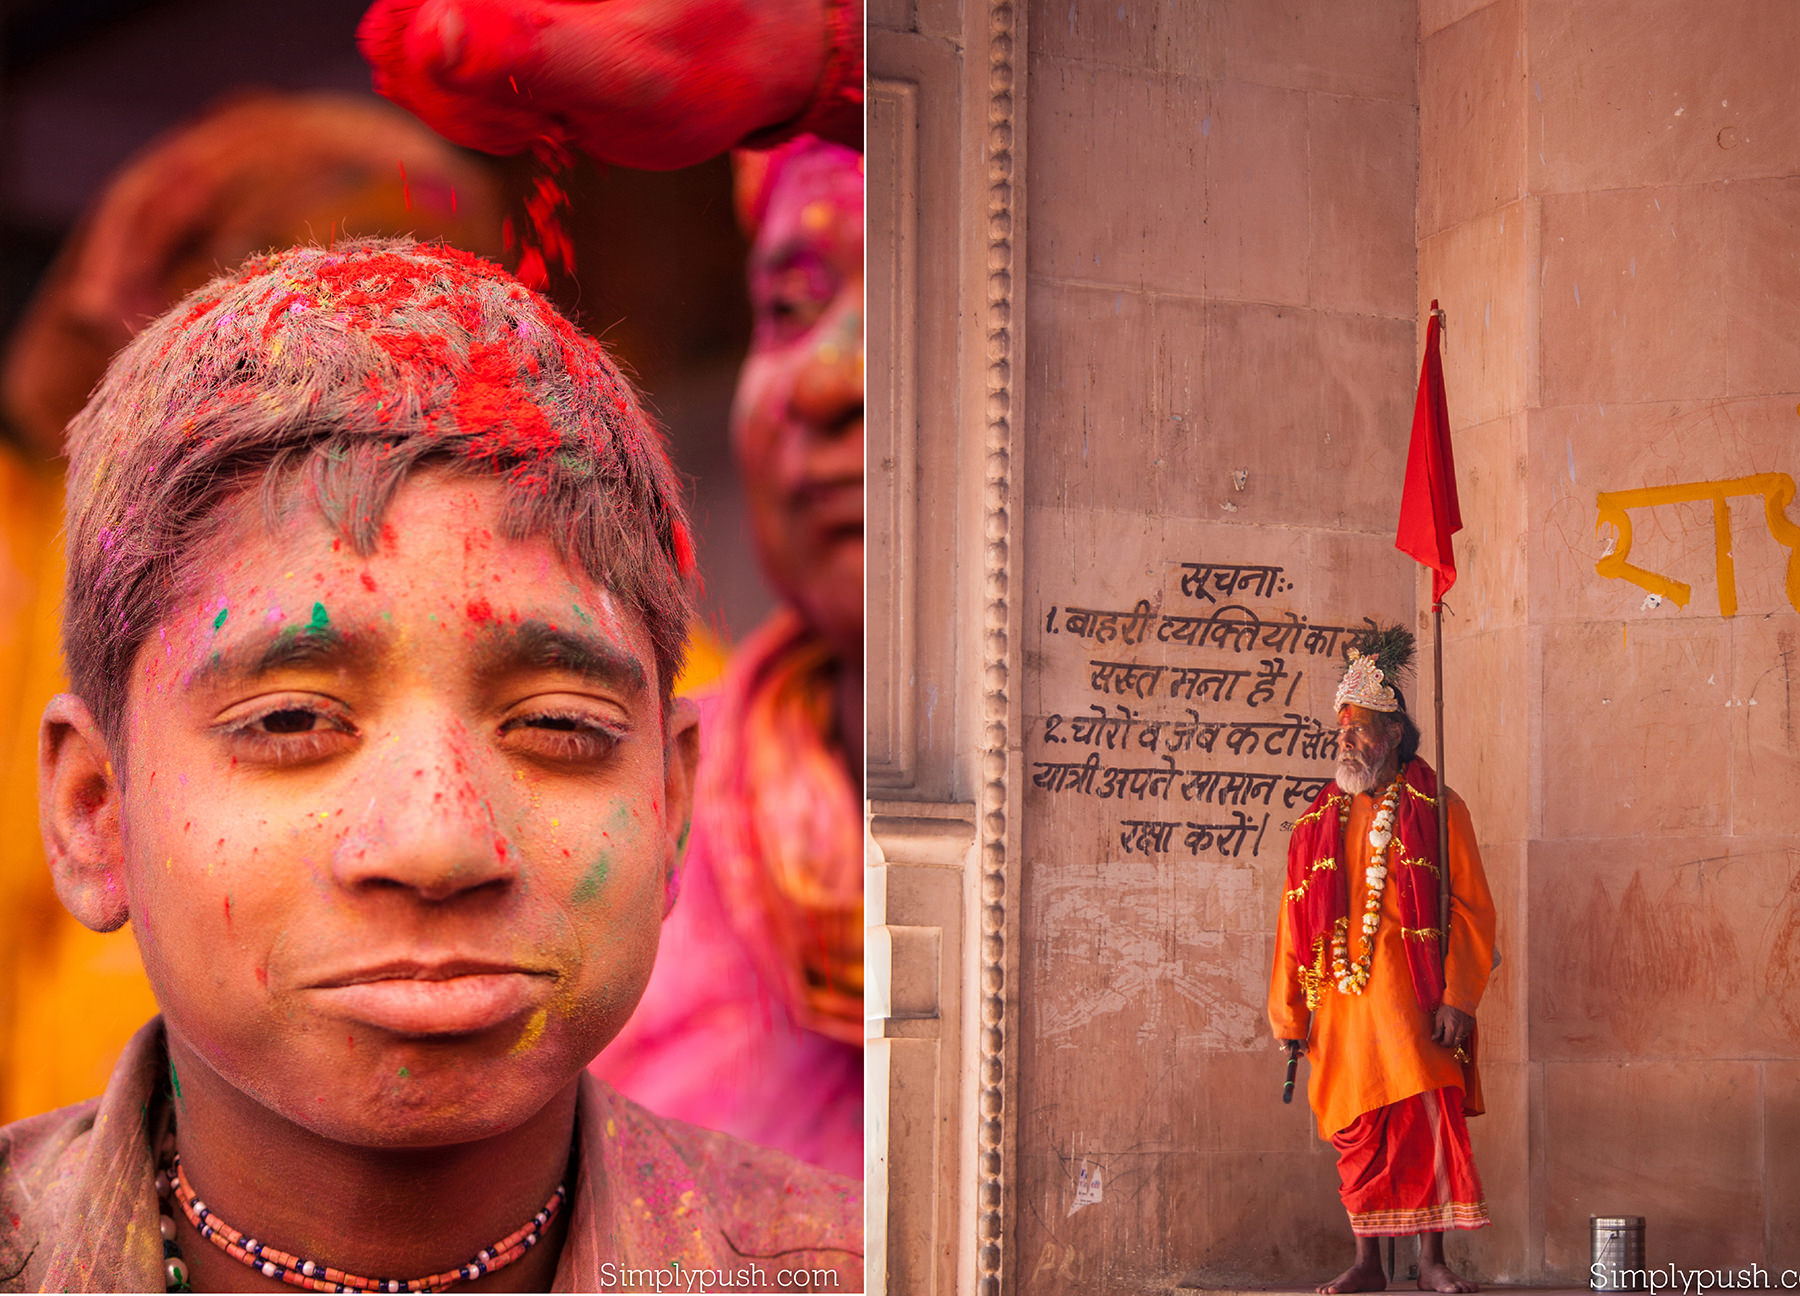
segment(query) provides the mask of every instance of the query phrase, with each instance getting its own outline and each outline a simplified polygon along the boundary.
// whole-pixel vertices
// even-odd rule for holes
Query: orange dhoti
[[[1408,1235],[1424,1231],[1481,1228],[1490,1222],[1468,1135],[1461,1089],[1449,1087],[1414,1095],[1360,1115],[1330,1138],[1339,1155],[1340,1193],[1354,1233],[1359,1236]]]

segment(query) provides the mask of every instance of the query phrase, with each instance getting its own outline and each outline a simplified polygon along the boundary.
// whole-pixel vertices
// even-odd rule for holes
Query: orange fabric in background
[[[8,826],[0,845],[0,1124],[90,1097],[104,1089],[120,1049],[156,1009],[129,928],[101,936],[84,928],[63,909],[53,890],[38,826],[36,754],[40,714],[50,697],[65,687],[58,643],[63,575],[61,541],[62,476],[59,465],[34,463],[15,446],[0,440],[0,821]]]
[[[1462,1111],[1463,1094],[1452,1088],[1421,1093],[1362,1115],[1330,1138],[1339,1155],[1340,1194],[1356,1236],[1396,1236],[1454,1228],[1474,1230],[1490,1222]]]
[[[1344,1128],[1362,1114],[1429,1090],[1451,1087],[1464,1091],[1463,1113],[1474,1116],[1484,1110],[1478,1071],[1473,1061],[1466,1067],[1431,1039],[1431,1022],[1417,999],[1406,962],[1395,886],[1384,888],[1369,982],[1362,995],[1347,995],[1328,987],[1311,1019],[1309,1097],[1322,1139]],[[1474,1015],[1491,973],[1495,938],[1495,912],[1466,805],[1453,792],[1449,794],[1451,929],[1445,1002]],[[1308,1038],[1308,1015],[1293,952],[1284,896],[1268,1005],[1269,1020],[1277,1038]],[[1352,799],[1338,876],[1350,885],[1351,955],[1361,951],[1360,919],[1367,894],[1364,872],[1372,851],[1366,839],[1376,802],[1366,793]]]

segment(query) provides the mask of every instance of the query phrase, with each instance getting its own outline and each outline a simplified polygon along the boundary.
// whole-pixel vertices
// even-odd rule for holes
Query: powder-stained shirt
[[[1309,1097],[1322,1139],[1347,1126],[1361,1114],[1429,1090],[1450,1086],[1462,1088],[1466,1116],[1484,1110],[1478,1072],[1473,1060],[1467,1067],[1431,1039],[1432,1021],[1418,1001],[1406,957],[1396,886],[1384,887],[1368,982],[1362,994],[1342,994],[1328,981],[1311,1016]],[[1496,929],[1495,911],[1466,804],[1449,791],[1449,883],[1451,891],[1450,938],[1444,1002],[1473,1016],[1492,971]],[[1268,1005],[1269,1020],[1277,1038],[1308,1038],[1308,1012],[1297,972],[1289,919],[1284,898]],[[1342,875],[1349,886],[1351,957],[1363,950],[1360,922],[1368,890],[1364,872],[1373,852],[1366,837],[1375,812],[1374,798],[1364,793],[1353,798],[1345,827]]]
[[[862,1214],[860,1184],[727,1136],[655,1117],[586,1073],[580,1077],[576,1125],[578,1173],[569,1198],[570,1223],[555,1275],[554,1291],[632,1291],[750,1289],[789,1288],[851,1292],[862,1290]],[[102,1097],[0,1127],[0,1291],[161,1291],[165,1282],[151,1137],[168,1070],[160,1016],[132,1037]]]

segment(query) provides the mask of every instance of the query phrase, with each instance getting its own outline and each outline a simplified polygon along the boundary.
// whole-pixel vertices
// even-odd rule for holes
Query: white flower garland
[[[1393,834],[1400,781],[1397,777],[1382,799],[1368,834],[1368,841],[1374,852],[1365,871],[1368,893],[1362,920],[1362,931],[1365,947],[1360,958],[1353,963],[1348,962],[1347,923],[1341,923],[1334,929],[1332,948],[1332,974],[1340,994],[1361,994],[1369,981],[1374,939],[1379,923],[1381,901],[1388,875],[1387,862]]]

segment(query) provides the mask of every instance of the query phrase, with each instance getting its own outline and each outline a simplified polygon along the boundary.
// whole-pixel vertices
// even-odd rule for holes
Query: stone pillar
[[[1460,578],[1447,597],[1445,617],[1446,749],[1442,759],[1449,781],[1468,801],[1498,913],[1501,965],[1494,971],[1478,1022],[1487,1113],[1469,1126],[1494,1225],[1454,1240],[1450,1254],[1488,1281],[1516,1281],[1537,1270],[1543,1216],[1531,1181],[1536,1153],[1530,1122],[1531,1076],[1525,1064],[1531,914],[1526,901],[1526,855],[1531,835],[1529,753],[1540,711],[1528,622],[1527,417],[1536,383],[1538,208],[1525,194],[1526,85],[1523,48],[1524,0],[1499,0],[1451,22],[1430,2],[1421,6],[1418,229],[1418,345],[1422,348],[1426,307],[1436,298],[1448,315],[1443,361],[1464,529],[1454,540]],[[1429,623],[1430,580],[1420,576],[1421,640]],[[1430,687],[1421,691],[1429,715]]]
[[[872,1290],[998,1296],[1017,1271],[1006,1224],[1014,1208],[1013,1150],[1019,849],[1018,451],[1023,337],[1023,13],[1009,0],[872,0],[869,9],[869,124],[868,727],[870,858],[870,1097],[881,1131],[870,1164]]]

